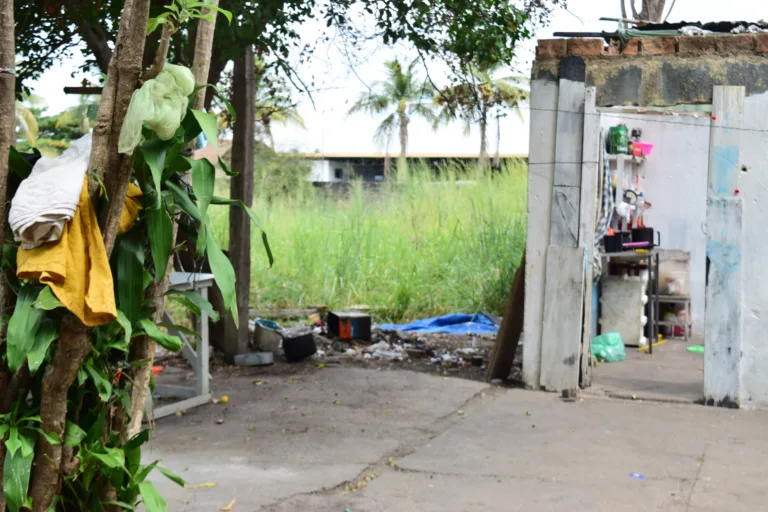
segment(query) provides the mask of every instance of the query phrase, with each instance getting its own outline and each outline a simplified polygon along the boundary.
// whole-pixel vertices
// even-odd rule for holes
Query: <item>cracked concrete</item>
[[[757,510],[763,508],[762,476],[768,466],[768,441],[763,430],[768,414],[683,405],[590,398],[567,404],[552,394],[489,387],[479,383],[403,371],[374,371],[351,368],[328,368],[297,377],[265,377],[259,385],[252,384],[253,377],[228,377],[214,382],[217,395],[228,394],[229,405],[213,404],[191,410],[187,415],[159,421],[148,458],[161,458],[164,465],[180,473],[190,485],[215,482],[217,486],[181,489],[159,476],[153,477],[172,511],[214,511],[237,499],[232,511],[367,511],[652,510],[702,512],[712,510]],[[362,481],[362,487],[350,493],[346,485]],[[630,473],[644,474],[644,479],[633,478]]]

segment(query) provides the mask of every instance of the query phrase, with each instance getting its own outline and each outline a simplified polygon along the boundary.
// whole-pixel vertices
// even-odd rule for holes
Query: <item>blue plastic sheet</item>
[[[468,315],[470,314],[452,314],[439,317],[422,319],[408,324],[401,325],[391,324],[383,324],[378,326],[379,329],[386,331],[392,331],[397,330],[407,332],[419,332],[429,334],[455,334],[460,335],[483,334],[493,334],[497,333],[498,329],[490,318],[482,314]]]

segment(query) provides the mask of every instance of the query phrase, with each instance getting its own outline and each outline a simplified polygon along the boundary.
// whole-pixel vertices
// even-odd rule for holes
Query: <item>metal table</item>
[[[608,253],[604,252],[600,252],[600,256],[604,261],[619,260],[629,262],[639,262],[646,261],[649,272],[649,276],[647,288],[647,294],[650,303],[651,339],[649,340],[648,353],[653,354],[653,344],[658,341],[659,329],[660,306],[659,295],[659,251],[654,248],[644,252],[630,251]]]
[[[184,334],[169,328],[169,333],[178,336],[182,342],[182,353],[196,374],[196,387],[161,385],[155,385],[155,395],[166,398],[182,398],[171,404],[153,408],[151,393],[147,401],[147,415],[156,419],[175,414],[176,412],[208,403],[211,399],[209,361],[209,317],[203,310],[197,321],[197,332],[201,335],[194,348]],[[189,291],[193,290],[198,292],[204,299],[208,300],[208,290],[214,283],[214,275],[205,273],[171,272],[169,290]],[[163,315],[163,322],[174,323],[166,311]]]

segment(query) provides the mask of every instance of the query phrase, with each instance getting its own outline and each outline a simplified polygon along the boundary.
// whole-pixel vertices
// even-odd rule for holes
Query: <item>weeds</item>
[[[369,305],[378,320],[399,321],[451,312],[501,312],[525,243],[526,195],[527,168],[523,162],[509,161],[497,172],[465,169],[455,164],[445,165],[436,177],[422,164],[411,165],[404,177],[401,169],[396,183],[382,185],[378,190],[370,190],[358,181],[352,184],[347,194],[329,194],[303,182],[286,193],[284,188],[270,196],[263,188],[254,202],[269,235],[275,257],[275,266],[269,269],[257,236],[253,240],[251,305],[260,308],[299,308],[322,303],[334,308],[363,304]],[[226,211],[212,221],[220,243],[226,243],[228,234]]]

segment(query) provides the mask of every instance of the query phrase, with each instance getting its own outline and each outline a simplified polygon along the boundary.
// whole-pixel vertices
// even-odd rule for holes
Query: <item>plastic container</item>
[[[634,142],[634,147],[636,148],[640,148],[640,152],[641,151],[643,156],[649,156],[652,152],[654,146],[655,145],[651,143],[639,142]]]

